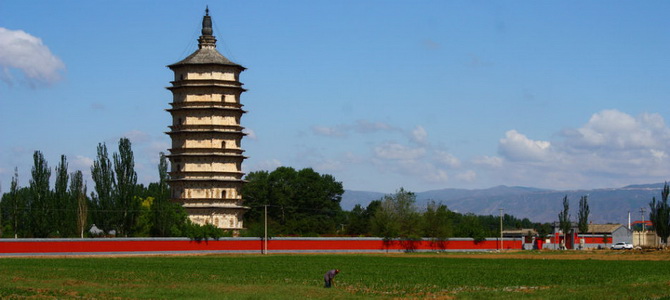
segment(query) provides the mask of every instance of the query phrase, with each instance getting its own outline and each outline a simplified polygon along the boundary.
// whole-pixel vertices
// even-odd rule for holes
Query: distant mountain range
[[[499,215],[499,208],[504,209],[504,213],[512,215],[518,218],[527,218],[534,222],[550,222],[557,221],[558,215],[562,208],[562,198],[567,195],[570,201],[570,209],[571,219],[577,221],[580,196],[587,195],[590,209],[590,220],[596,223],[616,223],[627,224],[629,210],[633,221],[641,219],[640,209],[645,208],[645,219],[649,218],[649,202],[655,197],[660,200],[663,183],[655,184],[631,185],[620,188],[563,191],[542,189],[527,187],[519,187],[499,186],[486,189],[448,189],[434,190],[416,193],[418,209],[424,209],[429,201],[441,202],[446,205],[450,210],[462,213],[473,213],[479,215]],[[370,201],[382,199],[385,193],[346,190],[343,195],[341,205],[344,210],[351,210],[357,203],[366,207]]]

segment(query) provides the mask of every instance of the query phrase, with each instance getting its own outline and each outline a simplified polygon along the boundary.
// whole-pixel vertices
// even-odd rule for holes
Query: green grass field
[[[196,256],[50,258],[0,258],[0,298],[35,298],[39,299],[86,298],[107,299],[111,298],[248,299],[287,299],[312,298],[331,299],[404,298],[473,299],[656,299],[670,296],[670,261],[525,259],[499,258],[487,259],[459,258],[446,254],[433,255],[413,254],[387,256],[381,255],[348,254],[344,255],[232,255]],[[330,268],[338,268],[342,271],[336,278],[336,288],[324,290],[322,275]]]

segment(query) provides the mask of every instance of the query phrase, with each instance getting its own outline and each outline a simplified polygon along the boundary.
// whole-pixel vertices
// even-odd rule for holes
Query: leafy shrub
[[[232,233],[227,233],[211,224],[201,225],[193,223],[189,221],[185,227],[186,236],[191,239],[199,242],[203,240],[207,241],[211,238],[217,240],[225,235],[230,236]]]

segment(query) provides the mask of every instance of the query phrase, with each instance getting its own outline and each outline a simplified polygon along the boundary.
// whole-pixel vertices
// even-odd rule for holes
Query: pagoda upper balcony
[[[215,87],[232,88],[244,90],[246,89],[242,88],[243,83],[236,81],[225,80],[211,79],[199,79],[195,80],[185,80],[171,81],[172,86],[167,87],[167,89],[172,90],[183,88],[198,87]]]
[[[245,173],[241,172],[183,172],[176,171],[172,172],[168,172],[172,179],[168,180],[168,182],[193,182],[191,183],[200,182],[219,182],[223,183],[234,182],[247,182],[242,179]]]
[[[242,110],[243,105],[239,103],[218,101],[181,101],[175,102],[170,103],[173,109],[165,109],[168,111],[172,111],[177,108],[184,109],[205,109],[216,108],[229,109]]]
[[[168,127],[172,130],[170,132],[166,132],[166,134],[171,134],[183,132],[188,133],[206,132],[225,133],[230,134],[247,135],[243,131],[244,127],[237,125],[174,125]]]
[[[237,157],[243,154],[245,150],[238,148],[216,148],[212,147],[208,148],[191,148],[184,147],[180,148],[173,148],[169,149],[172,156],[184,154],[195,154],[208,155],[213,154],[219,156],[232,156]]]

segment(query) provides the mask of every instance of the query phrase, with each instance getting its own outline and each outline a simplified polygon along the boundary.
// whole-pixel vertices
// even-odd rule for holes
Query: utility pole
[[[501,252],[503,249],[503,210],[502,208],[498,209],[500,210],[500,246]]]
[[[646,236],[645,232],[646,228],[645,217],[645,209],[643,206],[640,210],[642,219],[641,238],[641,245],[639,246],[643,246],[646,242]]]

